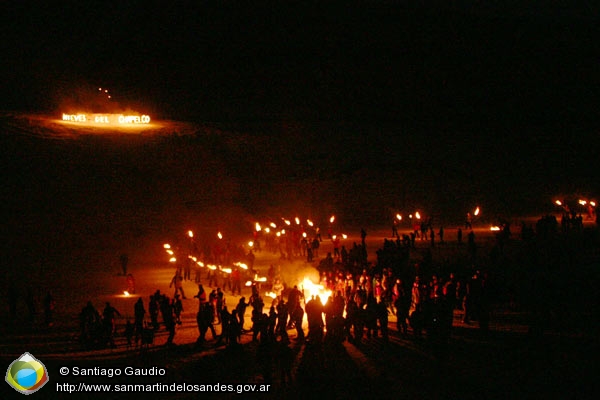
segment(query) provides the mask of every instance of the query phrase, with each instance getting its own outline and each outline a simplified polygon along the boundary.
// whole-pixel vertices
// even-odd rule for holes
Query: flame
[[[197,263],[200,267],[204,267],[205,265],[203,262],[199,261]]]
[[[348,236],[346,234],[342,234],[342,238],[345,239],[347,239]]]
[[[494,231],[500,231],[500,227],[498,226],[493,226],[489,228],[491,229],[489,230]]]
[[[401,221],[402,220],[402,216],[400,214],[396,214],[396,218]]]
[[[253,241],[249,241],[248,244],[249,247],[253,247],[254,243]]]
[[[305,232],[303,232],[302,235],[305,239],[307,237],[307,233]]]
[[[415,214],[416,219],[421,219],[421,216],[419,212],[417,211]]]
[[[128,291],[124,291],[123,294],[123,295],[127,297],[131,295],[130,294]]]
[[[221,239],[223,238],[222,234],[223,233],[219,232],[218,231],[217,236],[220,240]]]
[[[166,252],[170,255],[173,255],[175,253],[171,250],[167,250]]]
[[[194,235],[192,231],[190,229],[188,232],[188,236],[191,238],[193,238]]]
[[[266,233],[270,233],[270,228],[268,227],[266,227],[265,230]]]
[[[262,228],[261,229],[261,225],[257,222],[255,224],[255,230],[258,232],[260,232]]]
[[[232,273],[232,269],[230,268],[223,268],[220,270],[226,273],[230,274]]]
[[[245,264],[240,262],[236,262],[235,264],[234,262],[234,265],[246,270],[248,269],[248,266]]]
[[[271,222],[270,225],[271,227],[275,229],[277,227],[275,223]]]
[[[589,201],[591,202],[589,204],[593,207],[597,206],[595,205],[597,204],[593,201]]]
[[[478,216],[480,212],[480,208],[478,207],[477,207],[474,212],[474,215],[477,216]]]
[[[291,222],[288,220],[284,219],[284,223],[289,226],[290,224],[291,226]]]
[[[584,206],[588,203],[587,202],[586,200],[581,200],[581,198],[578,202],[579,204]]]
[[[169,261],[170,262],[172,262],[173,263],[177,261],[176,258],[177,257],[171,257]]]
[[[266,296],[271,298],[274,299],[277,297],[276,293],[272,292],[266,292],[265,294]]]
[[[112,114],[88,114],[81,112],[73,114],[62,113],[61,123],[77,123],[78,125],[93,126],[140,126],[149,125],[151,121],[150,115],[134,115]]]
[[[252,281],[247,281],[245,284],[246,287],[248,287],[252,286]]]
[[[164,249],[169,249],[171,248],[170,244],[165,243],[163,246]]]
[[[335,221],[335,217],[336,216],[332,215],[329,220],[330,223],[333,223]]]
[[[556,205],[561,206],[562,206],[562,202],[560,200],[556,200],[555,203]]]
[[[321,284],[315,284],[306,276],[301,283],[304,293],[307,302],[313,296],[319,296],[321,301],[324,306],[327,302],[328,298],[332,295],[332,291],[327,289]]]
[[[215,265],[209,264],[211,265],[207,265],[208,268],[212,270],[216,270],[217,268],[217,266]]]
[[[314,224],[313,223],[310,219],[307,219],[307,224],[312,227],[313,227]]]

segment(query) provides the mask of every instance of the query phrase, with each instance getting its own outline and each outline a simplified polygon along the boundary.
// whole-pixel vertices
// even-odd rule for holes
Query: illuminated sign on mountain
[[[62,121],[69,122],[91,124],[117,124],[121,125],[144,124],[149,124],[151,120],[150,116],[146,115],[135,115],[113,114],[88,114],[82,113],[72,114],[62,113]]]

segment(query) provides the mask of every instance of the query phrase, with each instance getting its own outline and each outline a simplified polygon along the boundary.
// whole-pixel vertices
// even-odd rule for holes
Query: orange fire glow
[[[234,262],[234,265],[246,270],[248,269],[248,266],[245,264],[240,262],[236,262],[235,264]]]
[[[322,304],[326,304],[328,299],[332,294],[332,291],[327,289],[321,284],[315,284],[306,276],[301,283],[301,287],[304,292],[305,299],[308,301],[314,296],[319,296],[320,300],[321,300]]]
[[[94,113],[90,114],[82,112],[76,113],[63,113],[62,115],[61,122],[66,123],[74,123],[79,125],[94,126],[125,126],[146,125],[150,124],[151,118],[147,115],[123,114],[102,114]]]

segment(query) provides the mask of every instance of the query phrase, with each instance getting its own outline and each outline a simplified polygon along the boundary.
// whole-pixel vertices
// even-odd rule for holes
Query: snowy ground
[[[195,282],[186,281],[183,286],[188,299],[184,300],[183,324],[176,329],[175,348],[165,347],[166,333],[163,328],[157,333],[154,343],[146,350],[127,347],[123,336],[117,336],[117,348],[91,351],[83,349],[77,339],[77,321],[75,317],[87,298],[100,309],[107,300],[124,314],[119,320],[121,333],[126,316],[131,316],[134,302],[140,294],[147,305],[148,296],[157,289],[171,295],[169,284],[174,269],[168,263],[133,259],[131,269],[136,277],[136,295],[127,298],[120,294],[124,286],[124,277],[116,275],[115,267],[95,274],[95,284],[83,293],[78,292],[67,302],[60,301],[55,326],[50,329],[41,328],[39,315],[33,326],[27,324],[25,308],[21,310],[19,321],[4,321],[5,334],[0,342],[2,360],[8,363],[26,351],[41,359],[48,368],[52,381],[119,384],[138,383],[242,384],[254,385],[271,384],[271,391],[267,397],[303,398],[326,393],[337,398],[361,398],[375,394],[383,397],[406,398],[517,398],[533,396],[571,393],[570,385],[576,382],[590,384],[588,371],[593,361],[584,349],[596,342],[585,335],[548,335],[533,342],[527,335],[528,326],[522,314],[499,310],[492,316],[489,334],[481,335],[476,324],[466,325],[461,322],[461,312],[456,310],[453,333],[447,362],[436,361],[426,340],[420,341],[397,332],[395,316],[390,317],[390,342],[386,343],[380,338],[364,339],[360,345],[344,342],[341,347],[317,349],[295,340],[295,331],[289,330],[294,358],[292,384],[285,385],[277,373],[276,361],[273,367],[274,376],[266,381],[258,345],[251,342],[251,334],[243,334],[241,351],[237,352],[216,345],[209,333],[207,343],[199,347],[195,344],[198,334],[195,318],[197,300],[192,298],[196,288]],[[165,377],[136,378],[76,377],[64,378],[57,372],[62,366],[94,368],[157,367],[166,369]],[[282,262],[274,255],[262,251],[257,257],[257,267],[262,268],[272,262]],[[383,231],[373,231],[367,244],[373,249],[387,234]],[[283,262],[282,267],[306,269],[306,263],[298,261],[294,263]],[[165,396],[169,398],[196,398],[196,393],[178,393]],[[238,394],[213,393],[212,398],[234,398]],[[239,297],[226,293],[227,304],[236,304]],[[584,398],[585,390],[579,387],[576,398]],[[61,397],[54,387],[43,389]],[[246,329],[250,327],[250,308],[248,308]],[[124,398],[116,393],[109,393],[108,398]],[[155,393],[147,398],[166,398]],[[248,298],[250,289],[245,288],[243,294]],[[325,241],[323,251],[331,248]]]

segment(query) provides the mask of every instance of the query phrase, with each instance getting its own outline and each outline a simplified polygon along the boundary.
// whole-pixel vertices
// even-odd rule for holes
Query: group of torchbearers
[[[432,331],[431,321],[448,321],[447,317],[438,316],[448,307],[443,307],[437,292],[425,301],[417,276],[410,296],[400,295],[406,291],[397,281],[393,289],[390,279],[378,279],[367,274],[365,269],[359,277],[353,278],[351,274],[343,279],[334,279],[339,285],[325,279],[325,285],[333,285],[330,296],[324,300],[318,296],[305,297],[303,292],[296,286],[287,290],[272,265],[269,274],[269,283],[276,294],[272,304],[267,311],[260,293],[260,282],[252,282],[249,302],[243,296],[231,311],[227,307],[223,291],[219,287],[208,294],[199,282],[196,296],[199,303],[196,319],[199,331],[198,344],[206,342],[206,335],[209,330],[217,344],[235,345],[239,343],[243,332],[252,332],[252,341],[273,340],[289,343],[288,330],[296,329],[296,339],[311,342],[321,342],[325,337],[337,341],[349,340],[360,342],[366,330],[367,338],[377,337],[379,331],[385,341],[388,337],[388,314],[397,315],[398,331],[406,333],[408,320],[416,336],[425,328]],[[182,300],[187,298],[184,291],[182,269],[178,268],[169,286],[174,289],[174,297],[170,298],[158,290],[150,297],[149,308],[147,313],[140,297],[135,305],[133,325],[128,319],[125,334],[128,345],[142,343],[146,332],[159,330],[158,316],[162,314],[162,322],[169,333],[166,344],[173,345],[176,325],[181,324]],[[114,347],[115,319],[121,314],[107,302],[102,318],[89,302],[81,313],[81,337],[84,344],[100,346],[105,345]],[[127,277],[128,288],[134,292],[135,288],[132,274],[126,274],[127,258],[122,257],[123,272]],[[252,327],[246,331],[245,316],[248,305],[252,308],[251,317]],[[305,316],[308,323],[308,335],[304,333],[302,326]],[[362,229],[360,241],[364,244],[366,233]],[[221,325],[221,334],[217,334],[215,325]],[[383,285],[387,287],[385,296],[380,292]],[[216,283],[214,277],[209,279],[209,286]],[[146,314],[151,318],[149,324],[145,320]],[[237,291],[241,296],[241,287],[236,287]],[[287,301],[283,300],[286,293]]]
[[[421,337],[423,330],[427,331],[427,338],[442,349],[449,336],[454,308],[459,307],[464,308],[464,323],[478,320],[482,328],[487,328],[485,295],[486,285],[485,276],[476,272],[461,291],[459,283],[452,274],[446,281],[433,276],[429,282],[423,282],[418,275],[411,288],[407,290],[398,278],[392,286],[387,279],[391,297],[381,292],[381,282],[377,278],[364,275],[356,279],[346,278],[346,289],[334,291],[323,302],[319,295],[306,296],[297,286],[282,292],[272,302],[271,306],[267,308],[260,294],[260,284],[252,284],[250,298],[242,296],[232,309],[228,308],[223,291],[219,288],[207,292],[201,283],[194,298],[199,300],[196,318],[199,334],[196,344],[200,346],[207,342],[209,330],[216,346],[224,345],[230,348],[239,345],[243,334],[251,334],[252,342],[290,344],[288,330],[295,330],[296,335],[293,339],[311,344],[318,343],[340,343],[346,340],[359,345],[366,334],[367,339],[380,337],[386,342],[389,337],[388,323],[390,313],[396,316],[398,333],[407,334],[409,325],[415,338]],[[182,303],[180,294],[176,291],[173,299],[157,290],[150,298],[147,312],[141,296],[134,305],[134,322],[127,320],[125,331],[128,346],[143,344],[151,344],[155,333],[162,325],[168,333],[166,345],[173,347],[176,327],[181,324]],[[122,314],[107,302],[101,315],[89,301],[80,313],[81,331],[80,339],[86,348],[96,348],[115,347],[116,319]],[[250,327],[246,322],[247,307],[251,308]],[[303,321],[308,322],[308,333],[304,332]],[[219,334],[215,327],[221,325]]]

